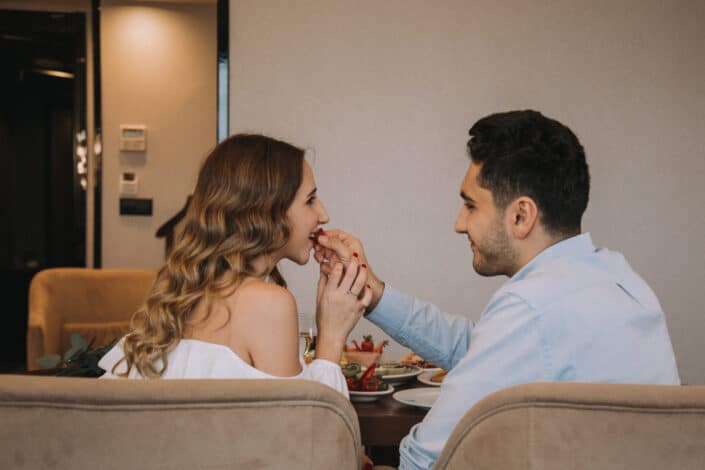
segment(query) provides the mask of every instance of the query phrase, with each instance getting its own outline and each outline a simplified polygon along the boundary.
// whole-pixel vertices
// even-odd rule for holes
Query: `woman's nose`
[[[326,209],[322,202],[320,204],[319,215],[318,220],[320,224],[324,224],[329,222],[329,217]]]

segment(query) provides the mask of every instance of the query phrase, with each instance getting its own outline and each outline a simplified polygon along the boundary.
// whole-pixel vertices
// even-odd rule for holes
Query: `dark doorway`
[[[85,84],[86,19],[84,13],[58,13],[0,10],[0,55],[2,62],[0,77],[0,219],[3,227],[0,231],[0,286],[3,302],[3,326],[0,330],[0,371],[22,367],[25,361],[28,286],[33,275],[41,269],[64,266],[85,266],[85,241],[87,170]]]

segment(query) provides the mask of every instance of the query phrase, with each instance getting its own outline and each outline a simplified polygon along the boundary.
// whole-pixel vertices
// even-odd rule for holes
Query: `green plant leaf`
[[[72,346],[64,355],[64,361],[68,362],[72,360],[75,356],[79,355],[82,351],[82,348],[79,346]]]
[[[41,368],[45,369],[56,368],[61,362],[61,356],[57,354],[53,354],[49,355],[43,356],[36,360],[36,364]]]
[[[104,370],[98,366],[98,362],[117,342],[119,338],[115,339],[108,344],[102,347],[93,349],[95,338],[93,338],[89,345],[79,339],[72,341],[72,346],[65,354],[63,363],[59,360],[61,367],[56,370],[56,376],[86,377],[99,377],[104,374]]]
[[[78,347],[82,349],[86,349],[88,348],[88,344],[86,340],[78,333],[76,332],[72,332],[70,336],[70,340],[72,348],[77,347]]]

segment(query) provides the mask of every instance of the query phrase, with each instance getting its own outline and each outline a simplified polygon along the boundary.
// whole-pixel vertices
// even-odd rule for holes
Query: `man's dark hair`
[[[540,210],[540,221],[549,232],[556,234],[567,234],[580,230],[581,218],[588,204],[590,179],[583,147],[570,129],[559,122],[532,110],[492,114],[476,122],[469,131],[468,152],[472,161],[482,165],[478,183],[492,192],[495,206],[501,210],[505,209],[510,202],[520,196],[528,196],[534,200]]]

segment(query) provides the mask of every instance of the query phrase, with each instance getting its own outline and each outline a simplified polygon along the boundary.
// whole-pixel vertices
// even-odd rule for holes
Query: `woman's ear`
[[[538,208],[534,200],[527,196],[521,196],[510,203],[507,209],[507,214],[509,218],[510,227],[515,238],[521,240],[527,238],[533,230],[538,220]]]

